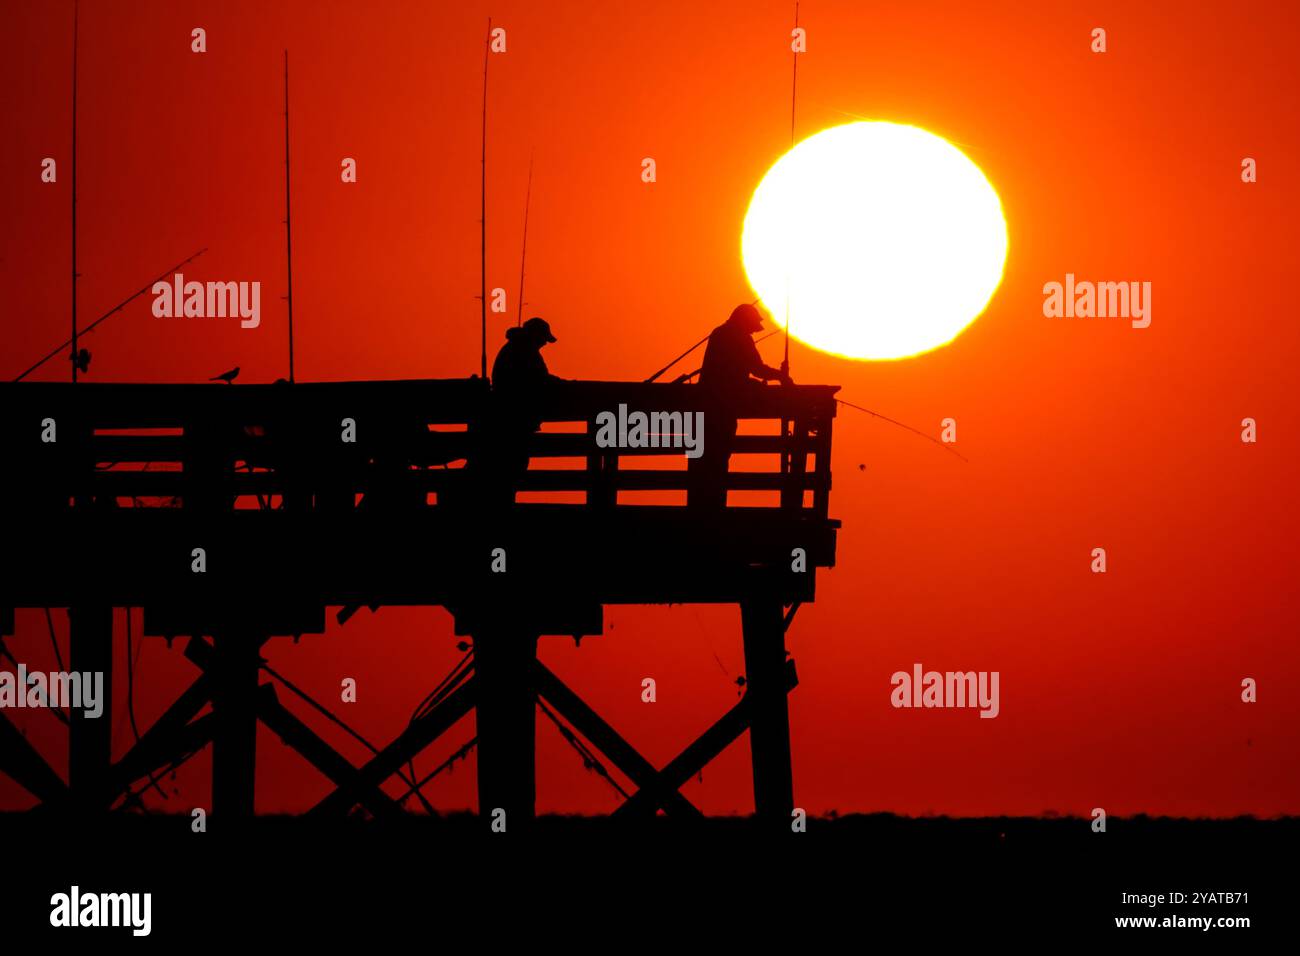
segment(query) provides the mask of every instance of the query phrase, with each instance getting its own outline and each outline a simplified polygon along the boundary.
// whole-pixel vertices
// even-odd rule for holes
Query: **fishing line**
[[[837,403],[870,415],[905,429],[932,442],[965,462],[969,463],[969,460],[947,444],[924,432],[874,411],[847,401],[836,398]]]

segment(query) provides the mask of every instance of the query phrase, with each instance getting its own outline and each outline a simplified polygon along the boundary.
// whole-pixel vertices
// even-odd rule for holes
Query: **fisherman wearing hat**
[[[500,350],[493,364],[491,380],[493,392],[507,399],[517,398],[527,401],[542,387],[553,379],[541,354],[541,349],[546,345],[557,341],[546,321],[539,317],[531,317],[519,327],[506,329],[506,343]]]
[[[788,374],[764,364],[751,336],[764,329],[761,313],[754,305],[746,303],[735,307],[726,323],[716,328],[709,336],[699,380],[700,384],[723,391],[732,391],[743,386],[753,378],[763,381],[775,380],[790,384]]]
[[[560,379],[550,374],[541,352],[546,345],[557,341],[546,321],[539,317],[531,317],[520,326],[506,329],[506,342],[496,356],[491,375],[492,403],[488,427],[483,434],[484,449],[480,460],[484,467],[480,489],[491,503],[502,506],[512,504],[518,479],[528,469],[530,436],[540,427],[541,420],[536,411],[537,402],[547,387]]]
[[[738,395],[759,382],[775,380],[785,384],[793,384],[787,372],[765,365],[751,336],[763,330],[762,316],[754,305],[746,303],[736,307],[726,322],[715,329],[709,336],[699,380],[700,385],[706,392],[704,455],[687,463],[691,478],[687,504],[694,507],[721,509],[726,505],[726,475],[737,428],[737,417],[731,406]]]

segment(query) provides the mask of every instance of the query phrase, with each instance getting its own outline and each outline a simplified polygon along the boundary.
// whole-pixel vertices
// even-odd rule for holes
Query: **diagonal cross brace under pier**
[[[180,725],[169,731],[165,737],[157,737],[146,747],[137,746],[111,769],[101,803],[110,805],[137,780],[170,764],[178,763],[189,754],[195,753],[212,742],[219,722],[214,714],[208,713],[192,721]]]
[[[213,682],[207,671],[213,654],[213,647],[201,637],[194,637],[187,643],[183,654],[203,672],[168,708],[140,738],[130,750],[111,767],[106,777],[104,799],[110,803],[133,782],[189,752],[210,742],[215,723],[206,716],[195,720],[200,711],[212,702]]]
[[[67,788],[60,776],[48,765],[40,754],[6,716],[0,713],[0,772],[10,777],[44,803],[50,804],[66,798]]]
[[[306,816],[316,818],[344,815],[361,800],[364,790],[379,787],[405,763],[433,742],[475,706],[478,688],[472,673],[448,696],[426,715],[412,722],[403,733],[360,768],[352,781],[339,787],[310,810]]]
[[[280,737],[283,742],[302,756],[339,788],[346,788],[377,818],[391,818],[402,813],[400,806],[376,785],[368,785],[361,778],[361,770],[357,768],[281,704],[273,686],[265,683],[257,691],[256,718]],[[205,673],[186,694],[194,694],[204,681],[210,681],[207,671],[213,661],[213,646],[197,639],[187,646],[186,656]]]
[[[659,772],[649,785],[641,788],[611,814],[615,818],[642,818],[651,816],[670,799],[670,795],[679,789],[749,728],[753,717],[751,697],[747,694],[737,704]],[[785,674],[787,695],[799,682],[792,659],[786,662]]]
[[[208,677],[205,673],[193,682],[140,738],[138,742],[109,769],[106,797],[110,803],[133,782],[189,752],[196,743],[200,746],[207,741],[198,739],[191,729],[197,722],[193,719],[211,700],[211,689]]]
[[[404,814],[400,805],[375,785],[367,785],[358,769],[280,703],[273,685],[263,685],[257,713],[260,721],[280,737],[285,744],[301,755],[340,789],[346,788],[357,794],[357,800],[378,819],[391,819]]]
[[[658,770],[626,741],[576,694],[540,661],[536,661],[534,679],[537,693],[546,700],[582,734],[603,753],[639,788],[653,787],[659,774]],[[664,807],[666,811],[701,819],[703,815],[684,795],[674,789],[664,795]]]
[[[207,671],[212,661],[213,647],[205,641],[197,637],[187,644],[185,656],[203,672],[123,757],[112,768],[105,800],[109,804],[133,782],[212,741],[217,719],[212,713],[193,719],[211,700],[212,680]],[[379,818],[402,812],[396,802],[378,789],[356,784],[357,769],[281,704],[271,684],[259,686],[256,707],[257,718],[336,785],[355,785],[361,802]]]

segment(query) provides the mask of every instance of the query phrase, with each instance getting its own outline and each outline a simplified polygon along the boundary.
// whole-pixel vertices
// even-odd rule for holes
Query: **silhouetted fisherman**
[[[538,317],[531,317],[519,327],[506,330],[506,344],[499,350],[493,365],[491,379],[493,392],[505,406],[515,406],[521,410],[531,405],[539,391],[556,379],[550,373],[540,351],[546,345],[557,341],[546,321]],[[529,430],[534,430],[540,424],[538,420]]]
[[[532,433],[540,427],[541,418],[537,411],[538,403],[548,387],[559,379],[551,375],[541,354],[541,349],[557,340],[546,321],[533,316],[518,327],[506,330],[506,343],[499,351],[493,364],[491,380],[492,398],[489,415],[481,439],[479,459],[481,463],[480,489],[488,504],[507,505],[513,503],[516,484],[529,465],[528,447]]]
[[[726,475],[737,429],[736,402],[744,392],[761,381],[777,380],[785,384],[793,384],[787,373],[764,364],[751,336],[763,330],[762,316],[753,304],[742,304],[735,308],[726,322],[715,329],[709,337],[698,384],[705,390],[704,415],[704,451],[700,457],[688,462],[690,476],[688,502],[689,506],[721,509],[726,505]]]

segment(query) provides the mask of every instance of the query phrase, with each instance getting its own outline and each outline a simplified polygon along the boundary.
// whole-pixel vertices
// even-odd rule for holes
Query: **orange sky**
[[[791,345],[796,380],[842,384],[842,396],[937,435],[942,418],[955,417],[966,465],[906,432],[846,409],[837,424],[831,514],[844,520],[838,562],[789,632],[802,683],[791,699],[797,803],[812,812],[1061,813],[1300,813],[1295,564],[1298,418],[1292,387],[1300,344],[1292,302],[1297,171],[1295,12],[1293,5],[860,3],[807,0],[800,9],[809,49],[799,65],[799,137],[859,115],[918,125],[961,145],[1000,193],[1011,238],[1005,276],[985,315],[946,349],[895,363],[856,363]],[[210,247],[187,276],[263,282],[262,327],[152,318],[146,296],[90,337],[93,381],[197,381],[239,364],[244,382],[266,382],[285,374],[281,50],[291,53],[296,367],[299,380],[462,377],[478,369],[478,191],[482,37],[488,13],[507,30],[508,52],[491,62],[487,284],[510,290],[511,311],[488,328],[493,349],[513,319],[527,167],[534,157],[526,300],[562,340],[546,352],[553,372],[569,378],[643,379],[751,297],[738,252],[742,219],[753,187],[788,144],[790,3],[138,3],[82,2],[78,194],[82,324],[199,247]],[[71,3],[4,4],[0,46],[3,374],[13,377],[67,336]],[[734,701],[742,659],[735,607],[609,608],[604,637],[544,642],[541,656],[653,762],[663,764]],[[445,611],[387,609],[269,653],[275,667],[324,698],[355,676],[361,698],[343,716],[384,743],[458,657]],[[1001,671],[1001,715],[891,709],[889,675],[918,661],[931,668]],[[1070,273],[1083,279],[1152,282],[1153,324],[1043,318],[1043,284]],[[605,813],[617,799],[539,718],[539,810]],[[299,810],[326,792],[325,781],[264,733],[258,809]],[[733,747],[686,791],[705,812],[749,812],[748,748]],[[148,724],[193,675],[185,660],[150,641],[139,669],[138,714]],[[20,612],[12,650],[33,667],[54,667],[40,612]],[[183,769],[168,808],[184,811],[206,799],[206,755]],[[462,767],[428,791],[440,808],[473,806],[473,774]],[[48,714],[15,717],[54,754]],[[429,769],[472,733],[460,726],[424,759]],[[115,741],[128,746],[123,680],[117,681]],[[27,795],[0,780],[0,806],[25,806]],[[1108,549],[1108,574],[1089,572],[1091,548]],[[359,183],[340,183],[342,157],[358,159]],[[59,160],[59,183],[39,182],[43,157]],[[1259,421],[1258,444],[1238,440],[1244,416]],[[1240,702],[1241,678],[1258,680],[1259,703]],[[1240,161],[1258,159],[1259,182],[1241,183]],[[658,703],[640,703],[644,676],[657,678]],[[189,52],[194,26],[207,29],[208,53]],[[1108,30],[1108,53],[1089,52],[1095,26]],[[640,161],[655,157],[659,181],[642,184]],[[61,358],[36,377],[66,376]]]

